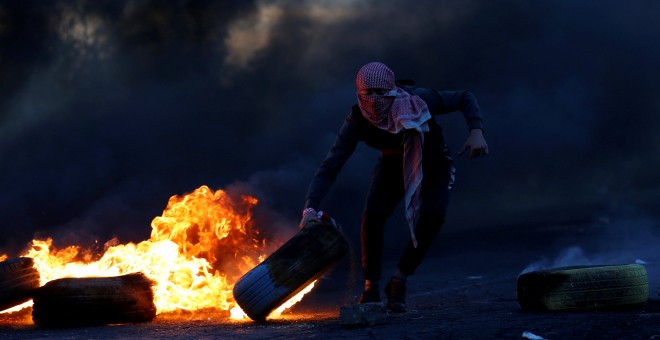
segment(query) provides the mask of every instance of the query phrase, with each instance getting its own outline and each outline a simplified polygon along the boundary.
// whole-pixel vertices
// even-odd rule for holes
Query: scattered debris
[[[387,312],[384,303],[380,302],[375,302],[371,303],[366,303],[340,307],[340,312],[339,321],[341,326],[362,326],[366,325],[371,326],[385,323],[387,319]]]
[[[526,339],[535,340],[546,340],[546,339],[542,337],[532,333],[528,331],[526,331],[522,333],[522,338]]]

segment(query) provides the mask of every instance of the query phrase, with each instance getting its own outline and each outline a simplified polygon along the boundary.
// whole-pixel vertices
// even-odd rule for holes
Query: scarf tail
[[[418,244],[414,231],[419,217],[419,212],[421,205],[421,183],[423,178],[422,159],[423,143],[424,137],[423,132],[416,130],[406,130],[406,140],[404,144],[403,169],[404,175],[405,203],[406,207],[405,211],[411,235],[411,239],[416,249]]]

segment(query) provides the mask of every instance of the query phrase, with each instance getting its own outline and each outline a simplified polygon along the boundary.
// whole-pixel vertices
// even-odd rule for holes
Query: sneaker
[[[379,292],[377,288],[369,288],[364,291],[361,296],[359,300],[359,304],[377,302],[381,302],[380,296]]]
[[[388,300],[387,304],[387,308],[393,312],[398,313],[403,313],[407,311],[407,307],[405,302],[406,286],[406,282],[396,277],[392,277],[392,278],[385,288],[385,292],[387,296]]]

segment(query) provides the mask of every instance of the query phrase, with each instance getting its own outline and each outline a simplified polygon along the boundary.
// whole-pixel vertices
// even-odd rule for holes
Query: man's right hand
[[[304,209],[302,214],[302,218],[299,225],[299,228],[302,228],[310,221],[317,218],[317,216],[318,212],[313,208],[308,208]]]
[[[328,214],[322,211],[317,211],[312,208],[303,209],[302,218],[298,227],[302,228],[309,222],[312,220],[317,220],[329,222],[338,229],[340,228],[334,219]]]

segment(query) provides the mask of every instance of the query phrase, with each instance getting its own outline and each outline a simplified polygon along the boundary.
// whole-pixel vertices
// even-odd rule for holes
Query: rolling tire
[[[109,324],[146,322],[153,319],[156,314],[156,308],[153,301],[154,295],[152,288],[153,282],[141,273],[112,277],[66,278],[50,281],[36,291],[34,298],[32,317],[37,326],[47,328],[102,325]]]
[[[308,223],[291,239],[261,263],[247,273],[237,281],[233,289],[234,298],[246,314],[253,320],[262,321],[276,308],[299,292],[338,262],[347,252],[349,248],[348,242],[340,231],[332,223],[319,220],[313,220]]]
[[[40,277],[38,272],[33,266],[33,258],[21,257],[0,262],[0,311],[10,308],[23,303],[31,299],[34,292],[39,286],[40,282]]]
[[[564,267],[521,274],[518,278],[517,287],[518,301],[522,309],[536,311],[572,311],[598,309],[609,309],[642,306],[648,299],[649,288],[647,272],[643,266],[636,264],[622,265],[587,266]]]

